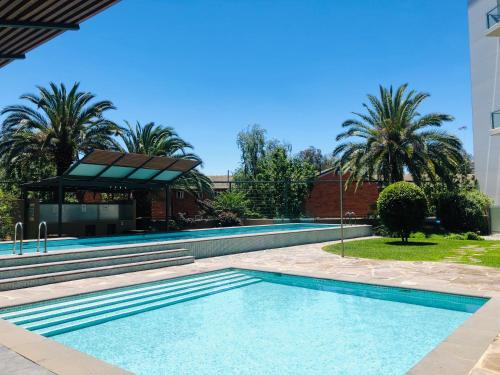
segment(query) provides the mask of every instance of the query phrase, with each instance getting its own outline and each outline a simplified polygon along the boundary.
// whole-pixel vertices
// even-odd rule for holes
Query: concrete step
[[[4,255],[0,256],[0,268],[33,264],[37,264],[72,260],[120,255],[176,249],[174,244],[167,245],[163,243],[148,242],[150,243],[143,243],[119,245],[102,246],[94,248],[56,251],[45,253],[26,253],[22,255]]]
[[[118,274],[172,266],[193,263],[195,258],[191,256],[181,256],[163,259],[143,261],[89,268],[58,272],[40,274],[38,275],[24,276],[5,279],[0,280],[0,291],[24,288],[54,283],[79,279],[94,277],[113,275]]]
[[[44,263],[4,267],[0,268],[0,279],[4,279],[60,272],[89,268],[93,268],[107,266],[153,260],[157,260],[189,255],[189,251],[185,249],[176,249],[174,250],[169,250],[153,251],[120,255],[106,256],[72,260],[68,260]]]

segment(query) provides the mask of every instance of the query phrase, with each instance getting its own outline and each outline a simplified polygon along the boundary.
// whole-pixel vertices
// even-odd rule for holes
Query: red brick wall
[[[89,204],[92,203],[98,203],[102,202],[102,198],[101,193],[97,192],[86,191],[83,193],[82,202],[83,203]]]
[[[338,180],[338,176],[332,172],[323,175],[319,177],[317,182],[315,182],[309,197],[306,202],[305,207],[306,215],[312,217],[340,217],[340,187],[338,181],[327,181],[330,180]],[[357,217],[365,217],[373,211],[373,207],[379,195],[379,189],[377,184],[365,182],[359,185],[356,191],[355,183],[348,187],[347,191],[344,190],[344,213],[350,211],[355,213]]]
[[[171,192],[172,202],[172,215],[174,216],[179,213],[185,213],[187,217],[192,217],[198,215],[200,210],[199,206],[197,205],[195,197],[187,192],[184,192],[184,198],[177,197],[177,191],[173,189]],[[152,197],[152,213],[151,215],[153,220],[165,220],[165,192],[161,191],[153,192]]]

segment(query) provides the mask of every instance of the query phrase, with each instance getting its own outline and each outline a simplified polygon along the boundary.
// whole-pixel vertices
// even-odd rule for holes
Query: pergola
[[[51,191],[58,194],[58,234],[62,235],[62,207],[64,203],[64,193],[84,190],[98,192],[127,192],[141,190],[166,190],[166,212],[168,217],[169,207],[169,198],[170,186],[179,178],[198,166],[200,162],[196,160],[185,159],[162,156],[150,156],[142,154],[126,153],[114,151],[95,150],[75,163],[61,176],[49,178],[35,182],[29,182],[22,185],[23,197],[27,197],[27,191]]]
[[[79,30],[79,24],[114,4],[120,0],[0,0],[0,68],[17,59],[24,59],[27,52],[68,30]]]

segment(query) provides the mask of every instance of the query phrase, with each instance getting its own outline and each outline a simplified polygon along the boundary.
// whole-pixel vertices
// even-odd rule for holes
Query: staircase
[[[114,249],[61,251],[44,254],[33,254],[6,256],[0,257],[0,291],[16,289],[85,278],[111,275],[157,268],[193,263],[195,258],[185,249],[162,250],[157,247],[137,246],[128,246]]]
[[[33,307],[28,306],[23,309],[0,313],[0,317],[26,329],[47,337],[63,333],[152,310],[241,287],[261,282],[261,279],[237,271],[229,270],[220,272],[199,275],[181,279],[166,280],[158,283],[138,285],[124,289],[106,292],[89,296],[83,296]]]

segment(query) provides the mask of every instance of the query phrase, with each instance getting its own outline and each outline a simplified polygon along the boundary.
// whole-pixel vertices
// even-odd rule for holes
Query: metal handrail
[[[354,211],[350,211],[345,213],[345,216],[348,220],[349,225],[353,225],[356,224],[356,219],[357,219],[356,215]]]
[[[40,246],[41,230],[43,226],[45,228],[44,243],[44,253],[47,253],[47,225],[46,221],[43,221],[39,223],[38,231],[37,246],[37,254],[39,251]]]
[[[18,222],[15,224],[14,231],[14,235],[13,248],[12,253],[15,254],[16,254],[16,250],[17,234],[17,229],[19,226],[20,230],[20,235],[19,239],[20,245],[20,250],[19,255],[22,255],[23,251],[23,224],[22,222]]]

